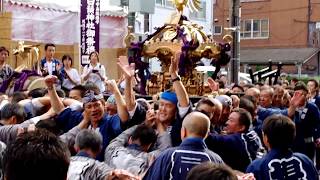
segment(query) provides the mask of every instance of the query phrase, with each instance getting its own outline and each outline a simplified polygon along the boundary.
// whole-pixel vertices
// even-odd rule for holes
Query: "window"
[[[214,26],[214,30],[213,35],[221,35],[222,33],[222,26],[218,25],[216,26]]]
[[[201,9],[197,12],[196,11],[192,12],[190,12],[190,18],[197,19],[205,19],[206,17],[206,3],[205,1],[201,1],[201,6],[200,4]]]
[[[156,0],[156,4],[158,4],[162,6],[169,7],[173,8],[174,6],[171,0]]]
[[[165,0],[165,6],[168,7],[174,7],[173,2],[170,0]]]
[[[259,39],[268,38],[269,36],[269,20],[265,19],[261,20],[252,19],[248,20],[243,20],[240,22],[241,28],[240,27],[241,34],[241,38],[246,39]]]

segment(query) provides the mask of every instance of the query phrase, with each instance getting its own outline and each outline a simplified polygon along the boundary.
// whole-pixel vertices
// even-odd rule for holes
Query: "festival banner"
[[[94,51],[99,51],[99,36],[100,14],[100,0],[81,0],[80,23],[80,31],[81,35],[80,40],[80,49],[81,65],[85,66],[83,65],[89,64],[89,54]]]

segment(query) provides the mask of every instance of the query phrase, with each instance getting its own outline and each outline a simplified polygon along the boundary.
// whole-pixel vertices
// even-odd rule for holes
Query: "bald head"
[[[205,138],[209,131],[210,124],[210,120],[209,119],[205,114],[198,112],[191,112],[191,113],[187,115],[183,121],[182,125],[182,129],[185,129],[186,133],[185,137],[198,137]]]

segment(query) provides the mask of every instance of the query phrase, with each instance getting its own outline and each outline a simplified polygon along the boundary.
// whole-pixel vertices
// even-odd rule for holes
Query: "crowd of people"
[[[172,57],[169,71],[171,78],[171,87],[149,101],[142,98],[136,99],[134,88],[136,83],[134,63],[129,65],[123,61],[118,61],[118,65],[123,75],[120,82],[106,78],[106,68],[100,63],[97,51],[89,54],[90,64],[85,66],[81,76],[72,66],[72,58],[65,54],[60,61],[54,58],[55,46],[51,44],[45,44],[45,58],[41,60],[41,72],[45,80],[46,88],[38,88],[26,92],[18,91],[9,96],[5,94],[0,95],[0,144],[1,178],[8,180],[31,179],[65,180],[122,179],[161,179],[194,180],[219,179],[223,180],[250,179],[264,180],[271,179],[319,179],[317,168],[320,168],[320,101],[318,80],[310,79],[307,84],[294,80],[290,83],[279,83],[271,86],[259,83],[255,84],[243,83],[229,87],[222,77],[218,79],[207,79],[211,92],[193,104],[178,74],[179,52]],[[6,62],[10,52],[4,47],[0,47],[0,83],[10,76],[13,70]]]

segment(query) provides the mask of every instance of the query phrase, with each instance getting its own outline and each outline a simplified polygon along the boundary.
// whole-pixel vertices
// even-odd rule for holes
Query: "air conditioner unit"
[[[316,22],[316,29],[319,29],[320,31],[320,22]]]

